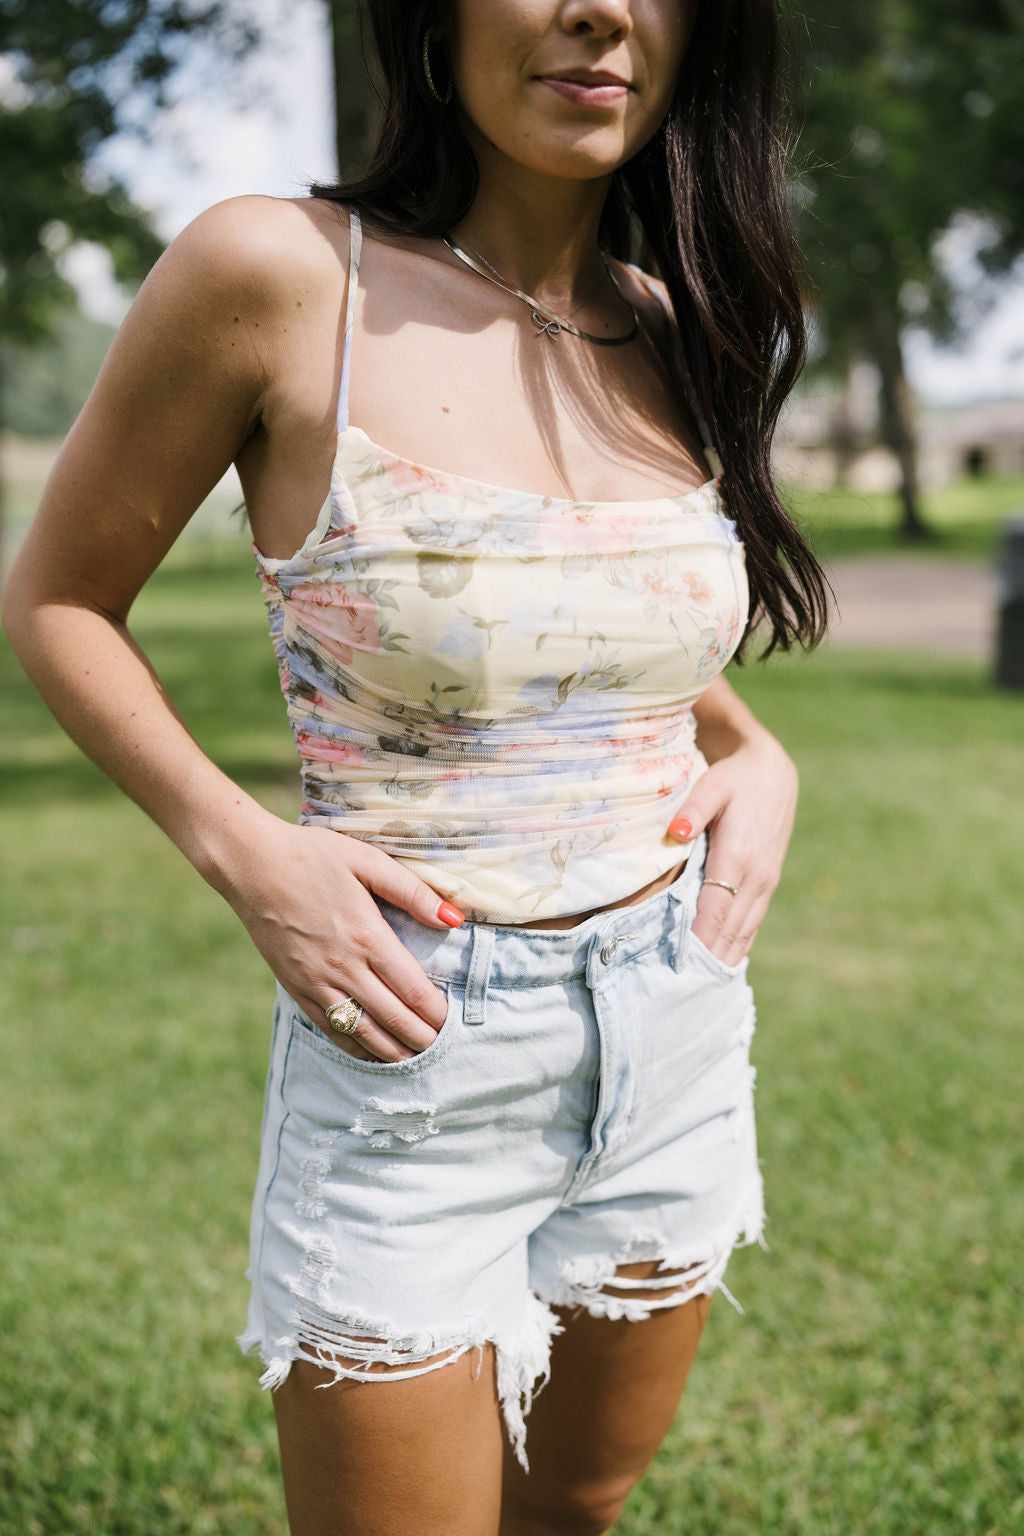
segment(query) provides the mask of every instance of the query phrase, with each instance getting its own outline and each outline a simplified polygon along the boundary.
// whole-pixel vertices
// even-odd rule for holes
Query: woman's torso
[[[383,444],[400,464],[442,465],[455,479],[518,487],[521,492],[562,502],[641,503],[695,491],[709,481],[695,425],[687,420],[666,370],[667,324],[659,301],[627,269],[618,270],[646,334],[623,348],[597,348],[563,334],[556,343],[534,334],[525,308],[456,263],[439,242],[376,237],[364,229],[359,286],[355,297],[347,416],[358,443]],[[331,477],[339,447],[333,410],[341,375],[340,319],[347,296],[349,236],[346,214],[326,204],[295,202],[295,303],[266,339],[268,387],[260,426],[238,459],[256,546],[271,563],[293,555],[310,533]],[[606,907],[630,904],[669,884],[682,866],[678,862]],[[602,905],[524,922],[524,926],[570,928]]]
[[[406,459],[479,480],[560,498],[602,501],[649,498],[700,486],[708,477],[699,437],[661,363],[641,337],[624,347],[597,348],[564,334],[556,343],[534,335],[526,308],[458,263],[440,242],[407,239],[383,242],[365,222],[348,416],[370,437]],[[237,459],[255,542],[270,557],[286,556],[298,548],[314,523],[329,485],[336,446],[335,409],[341,373],[341,319],[345,306],[350,239],[345,211],[313,199],[284,200],[294,225],[294,296],[287,319],[276,318],[265,345],[268,383],[260,428],[245,444]],[[667,340],[666,318],[659,302],[629,271],[619,266],[617,272],[647,331]],[[610,316],[629,324],[621,305],[611,304]],[[520,375],[523,353],[535,368]]]

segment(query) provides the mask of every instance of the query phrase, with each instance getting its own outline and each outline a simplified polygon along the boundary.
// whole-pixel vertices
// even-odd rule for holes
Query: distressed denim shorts
[[[279,986],[252,1219],[248,1326],[237,1342],[264,1360],[263,1387],[277,1387],[298,1358],[372,1385],[441,1368],[489,1341],[495,1346],[498,1391],[510,1443],[525,1469],[525,1420],[533,1395],[547,1379],[552,1336],[563,1328],[552,1306],[582,1307],[594,1317],[635,1320],[721,1287],[731,1249],[761,1238],[764,1217],[753,1108],[754,1069],[748,1060],[756,1015],[745,960],[725,966],[691,932],[707,846],[702,834],[675,883],[638,904],[594,915],[567,931],[472,923],[437,931],[377,897],[381,913],[449,1001],[445,1023],[429,1048],[398,1063],[357,1060],[331,1041]],[[660,1260],[652,1279],[615,1276],[617,1265]]]

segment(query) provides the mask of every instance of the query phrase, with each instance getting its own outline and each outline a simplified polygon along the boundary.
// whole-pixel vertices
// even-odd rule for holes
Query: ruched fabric
[[[359,256],[359,217],[354,214],[338,439],[331,489],[315,528],[292,558],[271,560],[254,548],[292,730],[301,756],[304,795],[300,819],[365,839],[405,864],[476,922],[516,922],[572,914],[629,895],[681,861],[689,851],[666,828],[707,765],[696,745],[692,706],[733,655],[746,625],[749,601],[743,546],[723,505],[719,477],[687,493],[638,501],[584,502],[525,494],[419,465],[383,449],[347,420],[348,379]]]

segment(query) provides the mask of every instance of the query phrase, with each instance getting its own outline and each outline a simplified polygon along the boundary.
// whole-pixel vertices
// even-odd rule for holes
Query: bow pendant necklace
[[[601,254],[606,272],[617,294],[630,309],[632,325],[628,333],[615,337],[602,337],[585,332],[571,323],[571,315],[577,313],[582,303],[567,317],[557,316],[529,295],[507,284],[494,267],[481,256],[475,257],[454,243],[448,236],[443,236],[444,242],[455,255],[479,274],[528,305],[532,320],[538,328],[534,335],[546,334],[553,342],[563,330],[596,345],[620,345],[632,341],[639,332],[639,321],[635,308],[623,292],[603,252]]]

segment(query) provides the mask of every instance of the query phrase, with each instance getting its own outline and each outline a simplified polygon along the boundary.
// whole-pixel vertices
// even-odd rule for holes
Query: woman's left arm
[[[760,723],[722,676],[714,680],[694,706],[698,745],[710,765],[669,826],[669,832],[687,841],[707,828],[709,845],[704,879],[724,881],[737,888],[735,897],[720,885],[703,885],[693,929],[697,936],[724,964],[737,964],[750,949],[778,883],[794,823],[798,792],[798,774],[795,764],[775,737]]]

